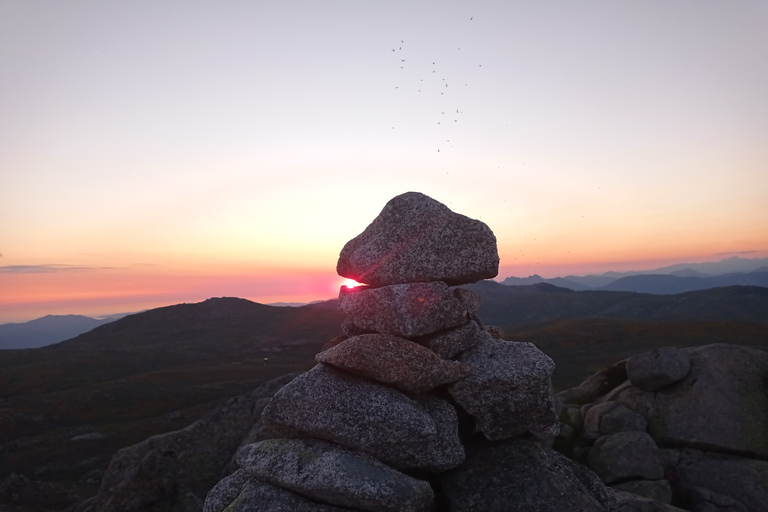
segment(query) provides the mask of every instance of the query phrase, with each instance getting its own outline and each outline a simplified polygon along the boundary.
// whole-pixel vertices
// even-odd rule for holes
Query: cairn
[[[560,428],[550,390],[550,377],[555,364],[532,344],[504,341],[499,328],[483,327],[476,315],[481,301],[476,293],[458,286],[497,276],[499,261],[495,237],[486,224],[455,213],[442,204],[422,194],[411,192],[393,198],[363,233],[348,242],[340,253],[337,272],[366,286],[340,289],[340,306],[347,315],[341,335],[316,356],[317,365],[280,389],[262,413],[262,421],[281,437],[243,446],[236,455],[240,469],[220,482],[207,496],[204,512],[307,511],[427,512],[436,508],[435,484],[441,475],[461,467],[467,457],[465,446],[466,430],[491,442],[525,436],[556,436]],[[462,508],[442,505],[443,509],[458,510]]]

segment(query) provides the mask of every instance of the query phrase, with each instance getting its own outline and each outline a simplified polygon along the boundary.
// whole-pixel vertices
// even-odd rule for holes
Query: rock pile
[[[367,284],[356,288],[341,287],[340,306],[347,315],[340,337],[316,357],[317,365],[279,390],[262,412],[262,421],[280,437],[241,447],[236,458],[240,468],[211,490],[204,504],[204,512],[359,510],[375,512],[468,511],[472,510],[615,511],[616,498],[592,473],[543,446],[536,439],[557,435],[560,427],[550,389],[550,377],[555,364],[532,344],[503,341],[498,328],[483,328],[475,314],[479,307],[478,295],[455,286],[497,276],[499,261],[495,237],[486,225],[458,214],[421,193],[406,193],[391,200],[368,228],[342,248],[337,273]]]
[[[560,393],[558,397],[563,404],[561,419],[564,425],[558,442],[591,468],[606,483],[613,487],[696,512],[725,511],[768,512],[768,354],[764,351],[733,345],[716,344],[688,349],[666,347],[633,356],[597,374],[578,387]]]

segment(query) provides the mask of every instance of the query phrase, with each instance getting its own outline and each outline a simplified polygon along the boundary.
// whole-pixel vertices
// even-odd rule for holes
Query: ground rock
[[[467,447],[467,460],[463,465],[439,476],[450,512],[506,512],[510,511],[533,512],[596,512],[617,510],[618,502],[613,492],[602,484],[596,476],[586,468],[571,461],[553,450],[543,448],[536,442],[519,438],[495,442],[476,440]]]
[[[487,325],[483,327],[483,330],[496,339],[505,339],[505,332],[502,327],[491,325]]]
[[[768,456],[768,388],[765,384],[768,373],[768,352],[735,345],[716,344],[686,349],[691,356],[691,369],[687,376],[677,384],[654,392],[644,391],[634,386],[622,386],[602,399],[616,401],[643,415],[648,420],[648,431],[659,444],[716,451],[743,453],[764,458]]]
[[[630,480],[611,485],[612,488],[632,493],[665,504],[669,504],[672,499],[672,490],[669,482],[665,479],[659,480]]]
[[[682,509],[628,492],[619,490],[615,490],[615,494],[619,500],[620,504],[617,512],[684,512],[684,509]]]
[[[468,312],[465,304],[459,300],[446,283],[439,281],[424,283],[398,284],[377,288],[359,287],[351,289],[343,287],[339,296],[341,309],[347,314],[351,323],[359,330],[386,333],[408,338],[429,334],[441,330],[465,324],[468,320]]]
[[[474,315],[478,312],[481,305],[481,297],[477,292],[463,288],[454,288],[454,294],[465,306],[470,315]]]
[[[97,509],[101,512],[136,512],[148,510],[148,504],[152,503],[155,510],[179,510],[177,504],[182,496],[190,492],[200,497],[204,496],[220,479],[222,471],[239,445],[241,440],[251,428],[253,419],[253,403],[245,397],[238,397],[227,402],[191,425],[181,430],[151,437],[140,443],[120,450],[112,458],[102,480],[97,499]]]
[[[615,434],[600,437],[590,450],[588,458],[589,466],[604,482],[609,484],[628,479],[647,479],[651,480],[660,479],[664,476],[664,470],[661,464],[657,447],[653,439],[646,432],[620,432]]]
[[[626,361],[621,361],[612,365],[597,372],[593,375],[583,381],[579,386],[565,390],[557,394],[558,401],[563,404],[583,405],[595,401],[599,398],[604,396],[627,380]]]
[[[337,274],[374,286],[378,286],[411,282],[444,281],[452,285],[470,283],[483,279],[495,277],[498,273],[499,259],[495,237],[489,227],[483,223],[453,212],[443,204],[421,193],[409,192],[392,198],[372,223],[359,235],[348,242],[341,251],[337,265]]]
[[[203,512],[223,512],[241,493],[245,485],[252,477],[244,469],[239,469],[230,475],[224,478],[209,491],[206,497],[203,508]]]
[[[590,407],[585,413],[583,425],[583,438],[594,441],[602,435],[606,435],[626,431],[638,431],[645,432],[648,423],[642,415],[616,402],[603,402]]]
[[[418,342],[424,345],[444,359],[452,359],[460,353],[478,344],[485,336],[484,331],[475,321],[471,321],[466,324],[459,327],[453,328],[424,337],[418,339]]]
[[[476,418],[478,430],[491,440],[498,440],[512,437],[528,432],[554,436],[559,433],[560,427],[550,389],[550,380],[554,365],[553,361],[529,342],[511,342],[492,338],[487,333],[483,333],[484,337],[477,345],[459,355],[458,360],[472,366],[472,375],[449,386],[449,393],[462,408]]]
[[[751,512],[742,503],[732,498],[714,492],[708,489],[695,487],[691,493],[691,512]]]
[[[460,464],[464,458],[464,451],[458,437],[458,421],[456,412],[448,402],[427,396],[412,398],[393,388],[362,378],[344,373],[325,364],[318,364],[313,369],[297,378],[276,393],[269,405],[263,411],[262,418],[271,429],[287,437],[312,437],[326,440],[368,453],[395,468],[405,470],[444,471]]]
[[[647,352],[635,355],[629,358],[626,365],[628,377],[632,384],[646,391],[656,391],[681,380],[688,374],[691,364],[691,356],[684,350],[677,347],[660,347]]]
[[[705,489],[713,493],[727,497],[737,502],[750,512],[768,512],[768,461],[751,459],[705,459],[679,468],[679,490],[683,496],[690,496],[693,502],[695,488]],[[717,504],[717,500],[708,499],[701,502],[708,502],[712,506]]]
[[[346,449],[338,445],[314,439],[272,439],[244,447],[238,452],[238,460],[242,468],[258,479],[322,502],[368,512],[426,512],[434,507],[434,494],[428,482],[413,478],[389,467],[370,456]]]
[[[464,363],[442,359],[435,353],[422,345],[406,339],[387,334],[366,334],[350,338],[335,346],[316,355],[315,361],[328,364],[340,369],[390,385],[411,393],[423,393],[444,384],[452,383],[469,375],[471,368]]]
[[[222,512],[349,512],[349,509],[316,502],[308,499],[300,495],[265,482],[254,479],[248,479],[244,484],[240,492],[234,499]]]

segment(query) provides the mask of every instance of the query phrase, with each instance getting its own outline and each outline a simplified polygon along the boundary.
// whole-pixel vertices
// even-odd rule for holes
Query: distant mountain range
[[[48,315],[25,323],[9,323],[0,325],[0,349],[13,349],[38,348],[63,341],[125,316],[125,314],[118,314],[99,319],[80,315]]]
[[[670,295],[721,287],[738,286],[755,286],[768,288],[768,258],[754,259],[732,257],[716,262],[678,264],[647,271],[627,272],[609,272],[598,275],[576,276],[572,275],[547,279],[535,274],[526,278],[508,277],[501,284],[510,286],[519,287],[542,284],[552,285],[558,288],[575,291],[635,292],[645,294]],[[0,324],[0,350],[7,349],[39,348],[69,339],[127,315],[120,314],[100,319],[77,315],[49,315],[29,322]],[[267,305],[283,307],[300,307],[307,304],[291,302],[278,302]],[[592,300],[581,298],[582,312],[587,311],[586,305]],[[563,318],[561,311],[551,318]],[[608,302],[615,300],[615,296],[609,296]],[[315,301],[309,304],[316,304],[324,301]],[[530,305],[522,305],[523,310]],[[480,282],[479,286],[488,286]],[[540,292],[545,289],[535,288]]]
[[[537,274],[525,278],[507,277],[501,284],[516,286],[544,283],[576,291],[594,290],[621,291],[656,294],[675,294],[718,287],[739,285],[768,287],[768,258],[752,259],[733,257],[716,262],[679,264],[646,271],[610,272],[597,275],[577,276],[573,275],[553,278],[543,278]]]

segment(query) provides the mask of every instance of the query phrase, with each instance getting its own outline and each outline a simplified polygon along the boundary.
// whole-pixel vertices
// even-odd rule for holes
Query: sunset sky
[[[418,190],[491,227],[499,242],[501,278],[648,269],[672,263],[768,256],[768,3],[763,0],[524,1],[388,1],[0,0],[0,322],[24,321],[51,313],[103,314],[132,311],[219,296],[238,296],[264,303],[334,298],[342,281],[334,271],[343,243],[360,233],[393,195]]]

